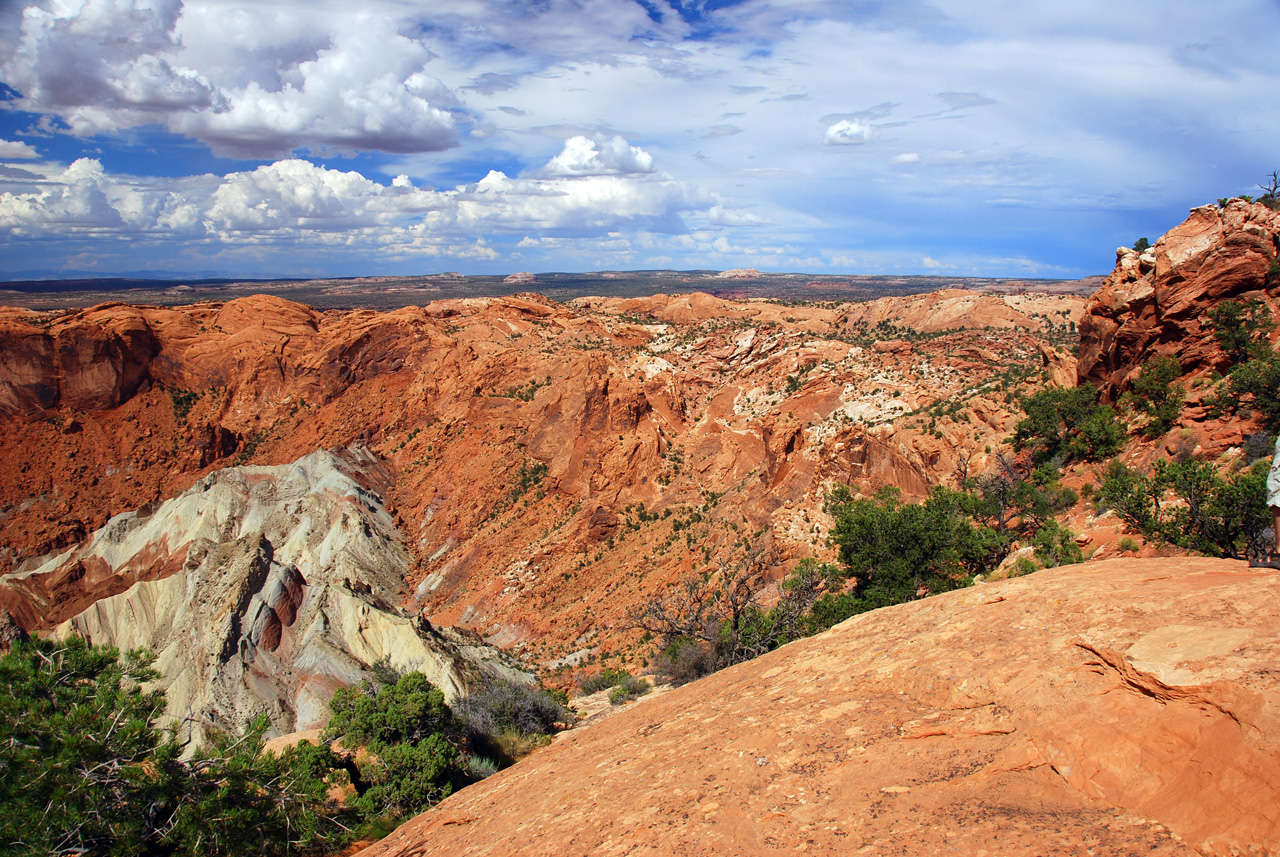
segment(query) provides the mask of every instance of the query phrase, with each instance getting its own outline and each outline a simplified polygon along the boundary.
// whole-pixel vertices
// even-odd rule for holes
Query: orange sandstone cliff
[[[1188,219],[1165,234],[1148,251],[1140,254],[1128,248],[1118,248],[1116,269],[1092,298],[1080,323],[1081,340],[1078,368],[1080,381],[1097,385],[1112,401],[1127,388],[1129,377],[1148,359],[1157,354],[1176,356],[1186,374],[1226,369],[1227,361],[1215,340],[1207,309],[1223,300],[1259,299],[1276,309],[1276,293],[1280,288],[1280,270],[1275,263],[1280,250],[1280,214],[1261,204],[1234,199],[1221,208],[1212,204],[1193,209]]]

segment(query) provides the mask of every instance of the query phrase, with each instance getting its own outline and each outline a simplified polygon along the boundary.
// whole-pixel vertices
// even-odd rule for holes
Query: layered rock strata
[[[0,598],[16,615],[60,622],[58,633],[76,633],[95,643],[154,650],[169,715],[197,738],[210,726],[235,729],[256,714],[267,712],[277,733],[314,728],[327,722],[328,700],[336,688],[356,683],[379,661],[401,671],[420,670],[453,701],[487,672],[527,681],[480,641],[436,628],[396,607],[409,559],[379,495],[390,474],[367,449],[336,452],[319,451],[282,467],[229,467],[205,477],[181,495],[153,507],[117,516],[82,544],[20,574],[0,578]]]
[[[868,494],[887,484],[919,498],[935,484],[988,468],[1016,417],[1017,395],[1075,374],[1053,343],[1065,343],[1083,300],[1067,296],[999,296],[952,291],[862,304],[791,305],[690,295],[555,303],[536,296],[441,301],[391,312],[319,312],[269,296],[175,308],[107,305],[77,313],[0,312],[0,351],[29,355],[0,365],[0,572],[22,573],[98,530],[111,516],[178,495],[216,468],[245,463],[280,465],[320,449],[363,443],[395,472],[383,493],[411,557],[400,604],[438,624],[465,627],[550,667],[618,651],[619,626],[645,599],[684,576],[751,561],[776,580],[800,557],[825,551],[825,495],[837,483]],[[66,571],[93,591],[74,604],[77,612],[107,592],[88,565]],[[14,613],[27,627],[68,616]],[[49,577],[47,585],[65,594],[73,590]]]

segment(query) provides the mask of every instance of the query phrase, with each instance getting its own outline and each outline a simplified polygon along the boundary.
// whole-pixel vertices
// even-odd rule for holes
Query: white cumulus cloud
[[[285,159],[246,171],[172,179],[153,179],[108,174],[98,160],[85,158],[65,168],[50,168],[20,189],[0,193],[0,236],[64,238],[115,234],[144,240],[172,236],[225,245],[253,243],[264,239],[392,247],[407,252],[448,240],[452,246],[485,247],[481,255],[494,253],[483,240],[494,235],[556,233],[603,240],[622,228],[681,232],[684,212],[704,213],[719,205],[713,195],[667,177],[647,174],[525,178],[492,171],[481,181],[442,191],[416,187],[403,175],[384,185],[357,172],[331,169],[300,159]]]
[[[874,131],[871,125],[857,120],[841,120],[829,126],[822,141],[826,145],[848,145],[865,143],[873,136]]]
[[[639,147],[630,145],[621,135],[608,138],[599,135],[594,139],[578,135],[567,139],[561,152],[551,159],[543,170],[544,174],[551,176],[586,176],[631,174],[653,172],[653,157]]]
[[[286,154],[299,147],[417,152],[442,150],[457,144],[454,94],[426,69],[435,56],[425,44],[401,33],[396,19],[388,14],[316,13],[281,5],[153,0],[63,0],[24,9],[14,51],[0,66],[5,82],[21,94],[14,104],[22,109],[58,117],[76,134],[91,135],[155,122],[235,155],[259,157]]]
[[[0,139],[0,161],[33,159],[39,157],[37,150],[25,142]]]

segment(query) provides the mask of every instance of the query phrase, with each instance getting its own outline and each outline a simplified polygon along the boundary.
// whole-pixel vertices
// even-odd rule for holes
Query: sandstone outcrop
[[[408,557],[380,497],[391,474],[365,449],[336,452],[319,451],[282,467],[228,467],[204,478],[178,497],[138,511],[119,515],[81,545],[23,573],[0,578],[0,600],[30,628],[61,622],[58,630],[125,650],[141,647],[155,651],[169,715],[198,738],[208,726],[236,729],[259,712],[268,712],[276,733],[323,726],[334,689],[356,683],[380,660],[401,671],[420,670],[452,700],[464,695],[484,671],[529,680],[505,665],[497,652],[452,631],[438,630],[395,606],[408,569]]]
[[[1099,387],[1106,398],[1113,400],[1128,387],[1130,376],[1149,358],[1158,354],[1176,356],[1186,374],[1226,369],[1227,361],[1215,339],[1207,310],[1222,300],[1258,298],[1275,308],[1280,276],[1276,261],[1280,246],[1280,214],[1260,204],[1235,199],[1220,207],[1211,205],[1194,208],[1187,220],[1161,237],[1150,250],[1140,254],[1128,248],[1118,248],[1116,268],[1102,287],[1090,300],[1080,325],[1079,380]]]
[[[820,635],[630,707],[451,797],[362,853],[365,857],[632,854],[764,855],[769,854],[1233,855],[1280,852],[1280,641],[1280,574],[1221,560],[1169,558],[1083,564],[959,591],[858,616]]]

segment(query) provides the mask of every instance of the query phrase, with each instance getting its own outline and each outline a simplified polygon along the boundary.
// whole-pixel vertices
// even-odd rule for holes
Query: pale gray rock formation
[[[58,627],[61,634],[78,633],[93,642],[155,651],[170,714],[197,742],[209,727],[237,728],[260,711],[268,713],[277,734],[319,727],[327,720],[327,702],[336,688],[357,683],[380,660],[400,671],[419,670],[453,702],[487,673],[528,681],[495,650],[449,629],[438,629],[396,607],[409,562],[394,523],[375,489],[388,477],[377,458],[363,448],[337,452],[319,451],[282,467],[233,467],[212,473],[179,496],[150,509],[119,515],[74,551],[50,560],[36,575],[73,561],[89,567],[131,568],[135,579],[159,575],[138,574],[140,564],[177,567],[165,577],[139,580],[123,592],[97,601]]]

